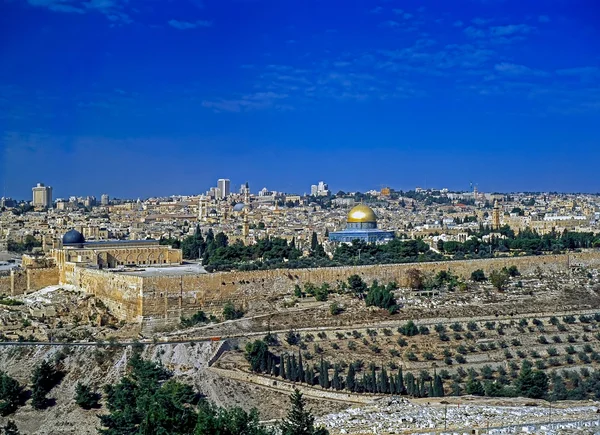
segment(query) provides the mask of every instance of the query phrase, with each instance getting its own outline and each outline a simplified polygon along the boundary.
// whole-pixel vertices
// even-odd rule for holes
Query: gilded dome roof
[[[377,217],[371,208],[363,204],[359,204],[350,210],[347,220],[348,223],[368,223],[377,221]]]

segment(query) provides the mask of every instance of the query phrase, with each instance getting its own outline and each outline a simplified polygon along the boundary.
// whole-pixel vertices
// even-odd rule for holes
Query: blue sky
[[[0,113],[2,193],[17,198],[29,198],[31,186],[40,181],[53,186],[56,197],[104,193],[121,197],[200,193],[224,176],[235,186],[248,180],[253,190],[263,188],[302,193],[323,179],[335,190],[365,190],[388,185],[401,190],[421,186],[467,189],[472,181],[483,191],[557,190],[599,192],[600,132],[600,7],[592,0],[517,1],[505,0],[455,0],[451,1],[271,0],[0,0]]]

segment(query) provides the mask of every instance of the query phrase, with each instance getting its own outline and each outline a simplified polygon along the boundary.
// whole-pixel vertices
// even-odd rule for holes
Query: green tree
[[[76,386],[75,402],[82,408],[87,410],[99,407],[99,401],[102,396],[98,393],[94,392],[89,386],[78,382]]]
[[[17,410],[22,401],[23,388],[17,380],[0,371],[0,416],[6,416],[11,414]]]
[[[492,271],[489,278],[491,283],[498,291],[502,291],[508,283],[509,281],[509,277],[508,273],[501,271],[493,270],[495,271]]]
[[[199,408],[197,423],[192,434],[197,435],[273,435],[273,431],[262,426],[259,422],[259,416],[257,410],[253,409],[248,413],[240,408],[236,407],[229,410],[212,406],[204,402]]]
[[[349,391],[354,392],[356,387],[356,380],[355,375],[356,377],[355,371],[354,364],[350,364],[348,369],[348,373],[346,379],[346,387]]]
[[[234,304],[228,301],[224,304],[223,313],[223,318],[226,320],[232,320],[237,319],[243,317],[244,312],[241,310],[237,310],[234,305]]]
[[[482,282],[486,280],[486,277],[484,271],[481,269],[477,269],[471,273],[471,280],[475,282]]]
[[[35,367],[31,377],[32,389],[32,406],[36,409],[42,409],[46,407],[48,403],[46,396],[54,386],[58,384],[64,375],[64,374],[56,369],[54,366],[44,359],[40,364]]]
[[[351,292],[357,297],[362,298],[364,294],[368,288],[366,283],[362,279],[359,275],[353,274],[348,279],[348,286]]]
[[[478,396],[482,396],[486,393],[485,392],[484,388],[480,381],[475,378],[474,376],[470,376],[466,384],[465,389],[466,394],[474,395]]]
[[[532,369],[532,365],[529,361],[525,360],[522,364],[521,370],[515,382],[515,390],[518,395],[533,398],[541,398],[545,397],[548,391],[548,379],[546,374],[542,371]]]
[[[256,340],[253,342],[247,342],[245,349],[245,358],[249,361],[252,371],[260,373],[266,372],[269,358],[271,357],[267,344],[262,340]]]
[[[282,435],[328,435],[329,433],[325,428],[315,428],[314,422],[315,418],[306,407],[305,401],[301,393],[298,389],[294,389],[294,392],[290,395],[291,406],[286,419],[282,422],[281,427]]]

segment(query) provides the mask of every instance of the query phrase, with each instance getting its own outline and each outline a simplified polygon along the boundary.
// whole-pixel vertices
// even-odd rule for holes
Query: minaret
[[[250,196],[249,183],[247,182],[245,183],[244,196],[244,202],[249,208],[250,204]]]
[[[243,228],[243,235],[245,239],[248,237],[249,233],[248,212],[248,209],[246,208],[244,208]]]
[[[500,228],[500,208],[497,200],[495,200],[492,215],[492,229],[497,230]]]

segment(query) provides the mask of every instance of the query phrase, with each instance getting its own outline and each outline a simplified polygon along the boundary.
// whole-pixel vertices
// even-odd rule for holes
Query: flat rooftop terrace
[[[128,269],[115,269],[109,270],[112,272],[126,275],[146,277],[167,276],[179,276],[188,275],[207,274],[206,270],[199,264],[185,264],[183,265],[173,266],[139,267]]]

